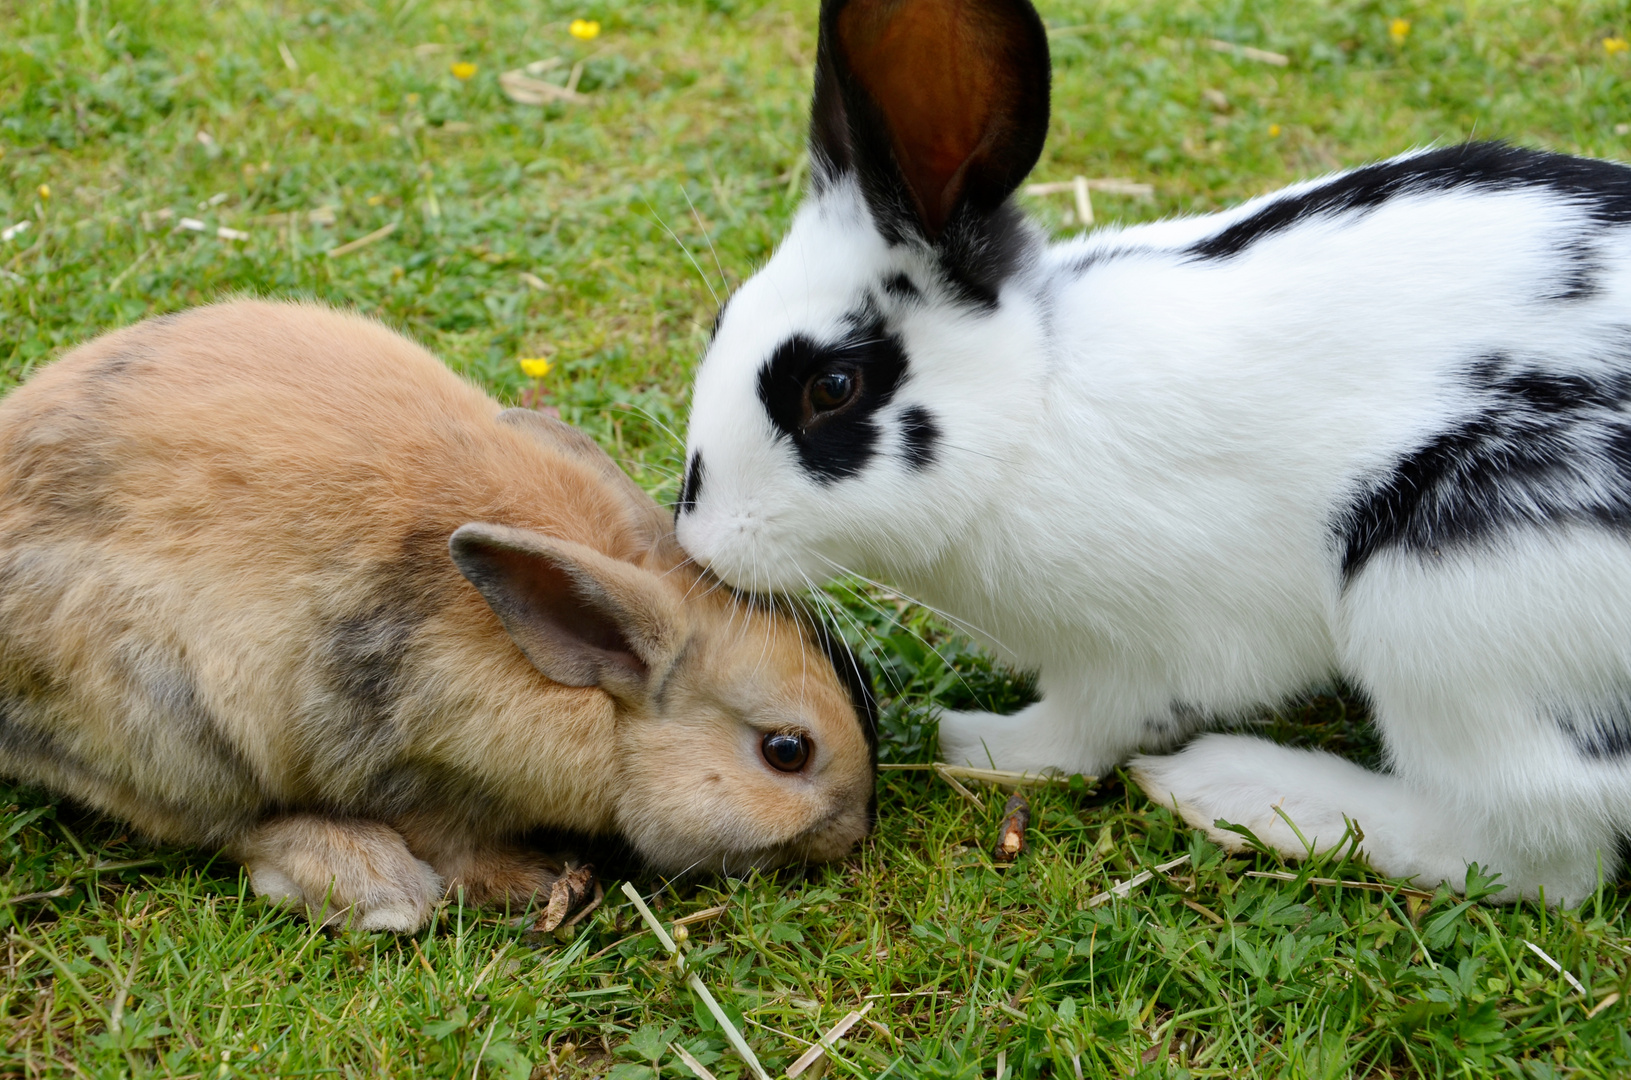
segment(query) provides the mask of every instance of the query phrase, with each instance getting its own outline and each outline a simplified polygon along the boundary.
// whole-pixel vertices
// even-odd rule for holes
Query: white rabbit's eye
[[[800,771],[808,762],[810,754],[810,744],[808,739],[802,735],[788,733],[772,733],[764,736],[761,745],[762,754],[767,763],[780,772],[792,773]]]
[[[840,369],[831,369],[818,374],[808,383],[808,398],[811,409],[817,413],[830,412],[838,409],[849,403],[856,396],[860,381],[854,373]]]

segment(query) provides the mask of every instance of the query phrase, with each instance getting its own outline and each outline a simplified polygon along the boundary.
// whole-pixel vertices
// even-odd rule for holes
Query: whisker
[[[710,249],[711,253],[721,277],[721,288],[729,291],[729,282],[719,258],[717,250],[713,244],[710,233],[705,227],[696,208],[682,182],[679,187],[687,201],[694,219]]]
[[[908,595],[899,590],[866,577],[825,556],[816,553],[818,558],[833,568],[838,574],[852,577],[866,584],[899,597],[907,602],[924,609],[972,636],[984,637],[1002,649],[1007,650],[1006,646],[994,635],[968,622],[938,608]]]
[[[718,295],[697,261],[688,248],[651,204],[647,199],[645,204],[654,217],[681,249],[695,269],[716,306],[720,303]]]

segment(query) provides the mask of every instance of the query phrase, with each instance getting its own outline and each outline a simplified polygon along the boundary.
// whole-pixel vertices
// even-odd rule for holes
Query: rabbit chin
[[[651,822],[656,827],[643,834],[631,834],[628,839],[647,864],[659,872],[681,874],[691,871],[716,872],[734,876],[796,863],[823,863],[843,858],[870,830],[870,817],[865,809],[846,807],[799,834],[783,841],[757,846],[710,846],[683,840],[666,832],[661,823]]]
[[[676,526],[676,535],[685,552],[731,586],[753,593],[794,593],[823,583],[836,575],[835,563],[792,534],[770,537],[763,521],[746,515],[731,518],[702,511],[681,515]]]

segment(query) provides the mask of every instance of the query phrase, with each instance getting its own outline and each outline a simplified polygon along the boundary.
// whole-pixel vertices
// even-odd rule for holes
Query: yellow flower
[[[1408,35],[1412,25],[1409,19],[1395,18],[1390,21],[1388,28],[1389,35],[1395,43],[1402,43]]]
[[[473,77],[478,69],[476,64],[468,62],[461,61],[453,63],[450,69],[454,77],[462,81],[466,81]]]
[[[1611,56],[1631,49],[1631,43],[1624,38],[1620,37],[1611,37],[1603,40],[1603,46],[1606,52]]]
[[[36,190],[41,199],[49,199],[51,196],[51,190],[48,184],[41,183]]]
[[[412,92],[406,95],[405,100],[410,107],[418,104],[420,100],[420,95],[416,92]]]
[[[524,375],[533,379],[541,378],[548,374],[552,367],[551,363],[545,358],[538,357],[534,358],[520,358],[519,364]]]
[[[1278,123],[1269,125],[1268,131],[1269,137],[1278,137],[1281,133],[1281,127]]]
[[[601,24],[596,20],[574,19],[569,27],[569,33],[578,40],[588,41],[593,39],[599,35],[601,30]]]

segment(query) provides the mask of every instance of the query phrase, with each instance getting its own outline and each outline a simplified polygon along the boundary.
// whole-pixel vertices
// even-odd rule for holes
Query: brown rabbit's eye
[[[767,763],[779,771],[791,773],[801,770],[808,761],[810,753],[810,742],[805,736],[786,733],[774,733],[765,735],[762,741],[762,754]]]
[[[809,403],[815,412],[829,412],[843,407],[855,396],[860,381],[852,372],[841,370],[830,370],[821,373],[811,380],[808,386]]]

